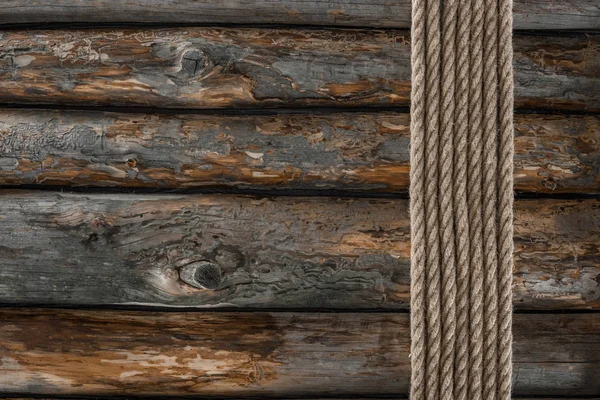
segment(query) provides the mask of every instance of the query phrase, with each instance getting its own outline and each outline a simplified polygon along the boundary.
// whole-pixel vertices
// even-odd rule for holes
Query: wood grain
[[[376,193],[407,193],[409,177],[409,116],[401,113],[339,113],[319,115],[297,115],[281,114],[269,116],[119,114],[115,113],[0,109],[0,184],[9,185],[35,184],[67,186],[110,187],[192,188],[199,187],[282,190],[334,190]],[[520,192],[600,194],[600,116],[515,115],[515,190]]]
[[[228,0],[224,1],[196,0],[192,2],[176,0],[5,0],[0,5],[0,23],[14,24],[19,23],[74,22],[110,23],[121,22],[153,23],[232,24],[295,24],[367,27],[409,28],[410,24],[411,0],[272,0],[268,1],[250,0]],[[596,0],[563,0],[559,1],[537,0],[514,0],[514,29],[600,29],[600,7]]]
[[[225,195],[177,195],[71,194],[41,191],[31,192],[3,190],[0,211],[2,227],[0,234],[0,302],[12,304],[63,304],[78,305],[105,304],[190,307],[387,309],[406,310],[409,300],[409,232],[408,201],[400,199],[350,199],[286,197],[266,198]],[[515,209],[515,243],[514,304],[518,309],[600,309],[600,200],[554,200],[518,200]]]
[[[290,396],[341,396],[406,395],[410,375],[409,350],[409,314],[400,313],[166,313],[32,309],[1,309],[0,346],[3,356],[0,366],[0,389],[4,393],[24,393],[84,395],[149,395]],[[595,314],[535,315],[514,315],[514,396],[593,394],[600,390],[600,314]]]
[[[388,106],[408,106],[410,94],[410,43],[407,31],[355,30],[180,28],[176,29],[144,29],[9,31],[0,33],[0,102],[5,103],[163,107],[201,109],[205,108],[322,106],[339,107]],[[600,34],[571,36],[519,35],[514,36],[515,98],[517,107],[544,108],[559,110],[600,111]]]

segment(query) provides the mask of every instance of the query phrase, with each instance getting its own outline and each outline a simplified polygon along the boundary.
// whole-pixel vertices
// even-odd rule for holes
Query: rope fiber
[[[512,355],[512,275],[513,239],[512,235],[513,179],[513,94],[512,49],[512,0],[413,0],[411,38],[412,89],[411,100],[411,356],[411,400],[462,399],[509,400],[511,395]]]

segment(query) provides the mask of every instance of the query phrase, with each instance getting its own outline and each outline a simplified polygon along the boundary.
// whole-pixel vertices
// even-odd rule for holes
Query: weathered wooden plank
[[[164,313],[27,309],[1,309],[0,346],[3,356],[0,366],[0,389],[4,392],[83,395],[235,395],[286,396],[403,395],[407,392],[410,373],[409,352],[409,314],[363,313]],[[592,395],[600,391],[600,314],[553,315],[514,315],[514,395]]]
[[[515,132],[514,177],[516,191],[523,192],[548,193],[581,193],[596,194],[600,193],[600,117],[524,115],[514,115]]]
[[[312,190],[333,189],[380,193],[401,193],[407,191],[409,178],[409,116],[401,113],[345,113],[321,115],[280,115],[266,116],[118,114],[96,112],[0,110],[0,185],[34,184],[71,186],[188,188],[201,187],[283,190],[295,189]],[[515,115],[515,190],[522,192],[549,193],[600,193],[600,116]]]
[[[570,303],[578,304],[580,308],[600,308],[600,200],[581,201],[540,200],[522,200],[516,202],[514,210],[514,260],[515,264],[513,294],[516,308],[559,309]]]
[[[368,27],[408,28],[410,24],[411,0],[272,0],[268,1],[248,0],[229,0],[225,1],[197,0],[190,2],[175,0],[27,0],[4,0],[0,5],[0,23],[10,24],[23,23],[74,22],[111,23],[120,22],[217,24],[222,23],[297,24]],[[546,0],[514,0],[514,29],[600,29],[600,7],[595,0],[550,1]]]
[[[355,114],[244,116],[216,115],[142,115],[84,112],[0,110],[0,184],[48,184],[55,185],[189,188],[194,187],[232,187],[256,189],[330,189],[393,192],[406,191],[408,185],[409,153],[408,114]],[[591,173],[573,183],[585,191]]]
[[[180,28],[176,29],[133,29],[42,31],[8,31],[0,34],[0,102],[84,105],[108,105],[197,108],[306,106],[408,106],[410,93],[410,47],[408,31],[354,30]],[[517,107],[541,107],[554,109],[600,111],[600,34],[571,36],[519,35],[514,36],[515,98]]]
[[[64,194],[52,192],[27,192],[3,190],[0,206],[2,228],[0,234],[0,302],[14,304],[134,304],[182,307],[311,308],[361,308],[406,309],[409,301],[409,234],[408,201],[400,199],[344,199],[284,197],[264,198],[218,195],[140,195]],[[515,306],[521,309],[600,309],[600,200],[571,201],[563,200],[519,200],[515,208]]]

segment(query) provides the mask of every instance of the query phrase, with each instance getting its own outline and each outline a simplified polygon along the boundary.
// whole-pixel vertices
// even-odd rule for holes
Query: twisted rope
[[[497,174],[498,156],[497,152],[498,128],[497,114],[498,104],[498,93],[497,48],[498,18],[497,0],[484,0],[483,69],[483,101],[482,105],[483,117],[483,202],[484,277],[484,345],[483,362],[484,366],[483,375],[483,398],[487,400],[496,400],[497,349],[498,331],[497,318],[498,304],[497,279],[498,271],[496,226],[497,200]]]
[[[440,398],[446,400],[452,400],[454,389],[454,361],[456,326],[456,291],[455,244],[454,240],[447,240],[454,236],[454,203],[453,199],[454,189],[453,180],[454,146],[455,92],[454,84],[456,64],[455,48],[456,34],[457,7],[456,0],[446,0],[443,4],[442,41],[441,55],[442,63],[441,86],[441,115],[439,135],[440,147],[438,157],[439,178],[438,182],[439,198],[439,213],[441,258],[443,262],[442,273],[442,330],[441,377]]]
[[[483,332],[483,256],[482,215],[482,142],[483,131],[482,124],[482,67],[483,3],[479,0],[471,0],[471,22],[469,44],[470,49],[469,72],[469,125],[468,148],[468,161],[469,167],[467,183],[468,187],[468,203],[470,243],[470,324],[469,347],[470,356],[469,377],[469,399],[478,400],[482,398]]]
[[[412,247],[411,254],[411,362],[412,366],[411,399],[462,399],[509,400],[511,387],[512,241],[513,96],[512,57],[512,0],[413,0],[412,19],[411,177],[410,194]]]
[[[441,279],[439,243],[440,239],[438,216],[438,161],[439,139],[440,101],[440,54],[441,50],[440,7],[440,2],[434,1],[428,1],[428,7],[426,17],[426,36],[427,40],[426,55],[427,59],[426,68],[426,78],[427,82],[426,91],[426,110],[425,129],[428,133],[425,137],[426,148],[425,181],[426,250],[427,308],[427,353],[426,398],[439,398],[440,359],[441,355]]]
[[[498,170],[499,182],[498,191],[498,208],[500,212],[498,223],[498,286],[499,297],[498,302],[498,323],[499,335],[498,352],[499,356],[498,369],[500,375],[498,379],[498,400],[507,400],[511,399],[512,359],[512,288],[513,266],[513,160],[514,147],[513,112],[512,25],[512,0],[499,0],[498,59],[499,93],[499,105],[498,110],[499,128],[498,155],[499,153]]]
[[[426,348],[425,310],[426,306],[425,298],[425,213],[424,189],[425,173],[425,139],[423,133],[412,138],[410,181],[411,237],[413,242],[411,246],[411,280],[412,284],[411,293],[411,391],[410,398],[414,400],[425,400]],[[412,75],[411,80],[413,87],[411,91],[412,114],[410,123],[412,132],[425,132],[425,91],[426,87],[425,72],[425,2],[415,0],[412,9],[412,49],[411,53]]]
[[[455,120],[467,122],[454,125],[454,160],[453,191],[455,226],[456,231],[463,234],[455,235],[456,261],[456,330],[454,392],[455,400],[466,400],[468,395],[469,353],[469,292],[470,281],[469,270],[470,228],[468,214],[467,179],[468,166],[469,104],[469,46],[471,18],[469,1],[458,1],[457,30],[455,48],[463,50],[457,52],[455,74]]]

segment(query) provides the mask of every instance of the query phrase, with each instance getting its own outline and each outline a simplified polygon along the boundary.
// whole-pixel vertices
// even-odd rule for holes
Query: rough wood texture
[[[193,108],[307,106],[408,106],[410,93],[410,44],[406,31],[181,28],[169,29],[34,31],[8,31],[0,34],[0,102],[84,105],[116,105]],[[554,109],[600,111],[600,35],[552,36],[517,35],[514,39],[515,52],[516,106],[521,107],[541,107]]]
[[[89,112],[2,110],[0,114],[0,184],[10,185],[33,184],[71,186],[188,188],[195,187],[228,187],[277,190],[298,189],[318,190],[327,189],[389,193],[407,192],[409,175],[409,115],[397,113],[251,116],[121,114]],[[581,116],[515,115],[515,190],[522,192],[551,193],[600,193],[600,117]]]
[[[0,23],[93,22],[193,23],[214,24],[222,23],[297,24],[370,27],[408,28],[410,24],[411,0],[271,0],[267,1],[253,0],[229,0],[225,1],[197,0],[191,1],[169,0],[4,0],[0,5]],[[514,29],[600,29],[600,6],[596,0],[514,0]]]
[[[345,199],[284,197],[268,198],[216,195],[94,195],[12,191],[4,190],[0,211],[3,218],[0,233],[0,302],[15,304],[135,304],[189,307],[324,308],[354,309],[359,308],[405,309],[409,301],[409,234],[408,201],[400,199]],[[523,200],[516,203],[515,238],[515,306],[521,309],[555,309],[600,308],[600,201]]]
[[[531,115],[514,115],[515,133],[514,177],[515,185],[515,190],[520,192],[553,193],[581,193],[596,194],[600,193],[600,117]]]
[[[29,309],[2,309],[0,313],[0,347],[3,356],[0,366],[0,389],[4,392],[85,395],[240,395],[283,396],[406,395],[409,379],[409,314],[361,313],[316,314],[306,313],[155,313]],[[543,315],[514,315],[514,395],[593,395],[600,390],[600,314]]]

